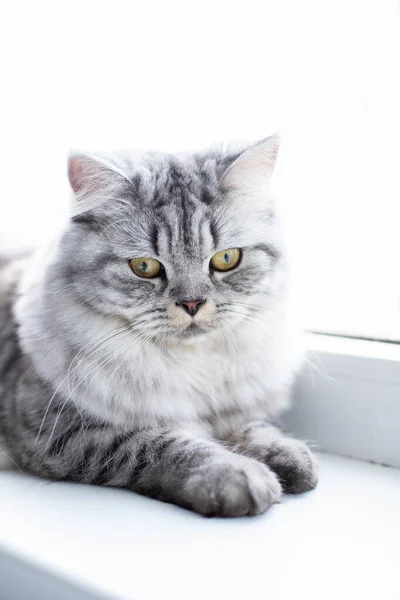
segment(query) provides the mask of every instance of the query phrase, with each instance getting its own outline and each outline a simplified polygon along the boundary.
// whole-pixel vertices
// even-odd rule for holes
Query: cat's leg
[[[134,430],[122,433],[109,426],[98,426],[91,421],[84,423],[76,416],[72,419],[60,418],[53,433],[51,426],[47,427],[37,440],[37,429],[20,431],[21,439],[18,450],[18,461],[21,466],[40,475],[56,479],[127,488],[137,492],[188,508],[207,516],[218,516],[229,517],[258,514],[265,511],[280,499],[281,487],[275,474],[266,466],[251,458],[236,454],[209,438],[206,430],[194,430],[179,428],[159,430]]]
[[[7,425],[7,448],[19,467],[48,478],[127,488],[149,496],[192,509],[204,515],[233,516],[260,514],[281,498],[281,487],[276,475],[265,465],[252,458],[233,453],[226,446],[211,438],[209,425],[177,426],[156,430],[143,428],[124,431],[109,423],[99,423],[89,414],[83,414],[71,400],[58,395],[52,396],[46,383],[37,381],[31,370],[26,370],[9,414]]]
[[[63,467],[62,473],[65,478],[100,485],[111,485],[128,488],[153,497],[187,507],[207,516],[238,516],[262,513],[279,500],[281,489],[276,477],[271,470],[254,459],[235,454],[211,440],[181,429],[157,431],[134,431],[118,436],[111,430],[95,434],[95,439],[83,431],[78,449],[72,441],[68,452],[68,442],[64,450],[62,459]]]
[[[236,414],[228,415],[222,419],[222,423],[217,424],[215,434],[222,439],[226,440],[234,451],[253,458],[269,466],[278,476],[284,492],[294,494],[311,490],[316,486],[318,479],[318,471],[317,460],[305,442],[296,439],[282,433],[277,427],[262,419],[252,419],[247,415]]]

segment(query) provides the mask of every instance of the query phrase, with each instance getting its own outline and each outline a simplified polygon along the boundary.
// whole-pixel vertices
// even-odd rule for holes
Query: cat
[[[261,514],[287,493],[300,493],[316,487],[318,462],[306,444],[283,434],[273,422],[288,404],[291,386],[303,358],[302,333],[295,316],[278,208],[268,189],[278,153],[278,138],[273,136],[239,151],[208,150],[202,153],[174,154],[126,152],[103,154],[72,153],[69,159],[68,174],[73,193],[71,218],[53,244],[30,258],[3,263],[0,274],[0,433],[5,454],[20,468],[46,478],[121,487],[211,516],[231,517]]]

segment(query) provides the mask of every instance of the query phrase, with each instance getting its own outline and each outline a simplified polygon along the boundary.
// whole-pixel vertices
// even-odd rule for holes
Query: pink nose
[[[187,300],[186,299],[176,303],[177,306],[182,306],[182,307],[191,317],[195,316],[199,309],[206,301],[205,299]]]

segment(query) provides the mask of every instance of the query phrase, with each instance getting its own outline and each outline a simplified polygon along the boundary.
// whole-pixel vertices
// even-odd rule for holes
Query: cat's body
[[[304,444],[285,437],[269,423],[287,404],[291,382],[302,361],[301,334],[292,308],[278,218],[267,188],[276,154],[276,140],[269,140],[244,152],[233,155],[216,153],[187,157],[122,155],[104,159],[91,156],[72,157],[69,178],[78,201],[74,219],[52,248],[28,261],[19,277],[16,263],[0,269],[0,432],[5,441],[7,454],[20,466],[47,477],[126,487],[209,514],[230,516],[259,513],[279,499],[281,488],[274,471],[287,491],[298,492],[315,486],[316,478],[315,462]],[[154,263],[161,271],[153,278],[132,273],[128,260],[144,256],[143,269]],[[240,260],[231,268],[213,269],[211,259],[222,252],[227,263],[235,254],[224,249],[240,248]]]

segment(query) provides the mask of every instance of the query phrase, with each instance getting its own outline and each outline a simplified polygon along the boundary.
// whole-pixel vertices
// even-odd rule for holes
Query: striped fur
[[[269,139],[243,152],[177,156],[154,154],[122,153],[109,156],[77,154],[70,158],[69,172],[75,203],[71,220],[53,245],[26,261],[11,262],[0,266],[0,435],[6,456],[21,468],[48,478],[123,487],[209,515],[234,516],[260,513],[279,500],[282,489],[295,494],[316,485],[316,463],[306,445],[286,437],[269,423],[287,404],[291,383],[302,359],[301,335],[292,309],[277,209],[267,190],[277,151],[277,139]],[[238,267],[226,273],[210,271],[210,259],[216,251],[239,246],[244,254]],[[157,258],[166,268],[157,279],[140,279],[130,270],[129,259],[140,256]],[[180,304],[186,297],[207,299],[193,318]]]

